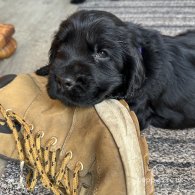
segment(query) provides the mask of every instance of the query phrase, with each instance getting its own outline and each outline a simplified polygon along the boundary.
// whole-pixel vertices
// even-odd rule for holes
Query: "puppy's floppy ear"
[[[47,66],[44,66],[38,69],[38,71],[37,69],[35,73],[38,75],[43,76],[47,76],[49,73],[49,65],[45,65]]]
[[[142,28],[138,25],[131,23],[127,23],[126,28],[126,34],[127,32],[126,39],[125,55],[124,64],[124,68],[125,66],[124,73],[125,77],[124,78],[125,87],[126,95],[127,97],[133,95],[135,91],[139,89],[142,85],[145,80],[145,71],[143,59],[143,52],[144,48],[141,47],[144,43],[144,42],[142,34]]]
[[[126,55],[128,55],[126,58],[124,76],[125,74],[126,95],[127,97],[133,95],[135,91],[139,89],[143,83],[145,79],[145,71],[141,52],[141,48],[130,48],[129,50],[129,54]]]

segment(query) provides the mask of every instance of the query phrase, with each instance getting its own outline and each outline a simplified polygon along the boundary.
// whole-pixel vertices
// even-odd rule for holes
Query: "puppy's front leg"
[[[130,109],[132,109],[136,114],[138,118],[140,126],[141,131],[142,130],[148,127],[151,121],[152,110],[148,103],[147,98],[142,97],[138,97],[140,98],[137,98],[133,101],[127,101],[130,107]]]

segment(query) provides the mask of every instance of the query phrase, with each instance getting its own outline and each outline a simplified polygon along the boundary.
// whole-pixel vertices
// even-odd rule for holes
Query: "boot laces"
[[[26,178],[27,189],[30,191],[33,191],[37,183],[39,177],[44,187],[45,187],[52,191],[55,195],[59,195],[66,193],[64,194],[76,195],[78,194],[79,186],[79,172],[83,170],[83,165],[80,161],[76,163],[73,173],[72,184],[70,181],[69,170],[67,165],[72,158],[72,152],[70,151],[66,153],[58,172],[56,171],[57,165],[57,150],[50,150],[51,146],[55,145],[57,142],[57,138],[53,137],[47,142],[44,148],[41,147],[41,140],[44,135],[44,131],[39,131],[34,137],[33,132],[33,128],[34,128],[32,124],[28,124],[24,119],[11,110],[5,110],[0,103],[0,112],[5,119],[7,125],[12,131],[15,140],[18,153],[21,164],[25,163],[34,169],[30,170]],[[18,132],[14,121],[17,121],[21,126],[22,130],[22,139]],[[22,184],[23,167],[21,165],[21,175],[20,180]]]

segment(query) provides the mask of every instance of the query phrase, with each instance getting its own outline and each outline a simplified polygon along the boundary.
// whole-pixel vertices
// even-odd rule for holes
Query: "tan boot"
[[[0,154],[10,158],[17,159],[24,161],[28,166],[32,168],[33,174],[28,176],[27,183],[28,189],[33,190],[39,175],[44,186],[51,190],[55,194],[78,194],[82,195],[86,194],[109,195],[148,195],[154,193],[153,182],[153,178],[151,172],[148,168],[148,150],[146,140],[140,134],[138,121],[134,113],[130,111],[126,103],[115,100],[108,100],[98,104],[93,107],[84,108],[74,107],[67,107],[60,102],[49,98],[46,91],[46,78],[32,74],[18,76],[11,82],[0,89]]]

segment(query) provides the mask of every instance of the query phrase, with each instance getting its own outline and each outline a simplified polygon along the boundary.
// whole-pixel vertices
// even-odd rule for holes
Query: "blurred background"
[[[12,23],[15,27],[15,33],[13,36],[17,42],[17,48],[15,53],[8,59],[0,60],[0,76],[11,73],[18,73],[31,72],[46,64],[48,60],[48,53],[53,35],[59,26],[60,22],[77,10],[82,9],[92,9],[109,11],[113,13],[123,20],[138,23],[145,27],[158,30],[167,35],[174,35],[187,29],[195,28],[195,0],[114,0],[88,0],[81,4],[73,5],[67,0],[41,0],[37,1],[31,0],[0,0],[0,23]],[[164,195],[168,194],[183,195],[195,195],[195,136],[194,129],[190,129],[174,131],[158,129],[151,127],[144,131],[149,144],[150,154],[150,167],[153,168],[155,176],[155,194]],[[0,195],[13,194],[29,194],[18,185],[19,175],[19,166],[13,162],[9,162],[5,172],[0,179]],[[48,194],[50,193],[38,186],[33,194]]]

